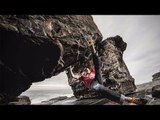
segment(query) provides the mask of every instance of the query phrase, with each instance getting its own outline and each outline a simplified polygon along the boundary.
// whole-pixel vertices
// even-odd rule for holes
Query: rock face
[[[42,105],[119,105],[119,104],[109,100],[105,98],[93,98],[87,99],[77,100],[74,96],[70,97],[65,96],[61,96],[61,97],[54,98],[46,101],[42,101],[41,104]]]
[[[155,97],[160,98],[160,85],[154,85],[156,86],[152,87],[152,96]],[[153,77],[152,81],[155,82],[159,82],[160,80],[160,72],[156,73],[151,76]]]
[[[160,105],[160,100],[158,96],[159,96],[159,91],[160,81],[150,81],[152,82],[145,83],[138,85],[137,86],[137,91],[130,95],[128,96],[134,96],[144,98],[148,100],[147,106],[148,105]],[[154,92],[156,91],[156,96]]]
[[[152,90],[154,86],[160,85],[160,81],[152,81],[150,82],[141,84],[136,86],[137,88],[137,92],[134,93],[136,94],[132,94],[137,96],[140,97],[145,97],[147,95],[152,96]]]
[[[103,77],[104,79],[103,84],[111,89],[121,93],[126,94],[130,92],[135,91],[136,87],[134,83],[134,80],[130,74],[124,61],[123,60],[123,53],[126,48],[127,44],[124,42],[120,36],[116,36],[107,39],[97,44],[97,50],[98,50],[101,61],[102,71]],[[83,83],[80,81],[78,81],[73,78],[68,74],[69,79],[69,83],[71,86],[75,96],[78,98],[88,98],[93,97],[100,96],[95,93],[84,87]],[[79,74],[84,70],[81,70],[85,67],[89,67],[89,69],[92,65],[92,60],[90,57],[90,60],[85,62],[83,68],[80,67],[82,66],[75,66],[75,72],[73,68],[73,71],[76,75],[77,73]]]
[[[123,53],[126,49],[127,45],[120,36],[114,36],[116,37],[112,37],[108,38],[102,42],[101,43],[98,47],[99,47],[99,53],[102,63],[102,69],[104,80],[104,85],[118,92],[118,91],[121,93],[126,94],[130,92],[135,91],[136,87],[134,83],[134,77],[133,79],[123,59]]]
[[[153,87],[152,90],[152,96],[155,97],[160,98],[160,85],[157,85]]]
[[[0,94],[6,94],[12,96],[17,96],[21,94],[21,93],[29,88],[33,82],[43,81],[45,78],[49,78],[58,74],[66,69],[68,65],[72,64],[81,58],[81,55],[84,55],[84,51],[88,51],[88,47],[86,42],[88,38],[96,34],[97,38],[94,39],[98,42],[102,40],[102,36],[94,22],[92,17],[87,15],[69,15],[59,16],[37,15],[0,15],[0,75]]]
[[[79,73],[83,71],[84,67],[91,67],[92,64],[91,55],[87,42],[91,38],[95,40],[95,43],[102,60],[102,68],[104,79],[104,85],[112,86],[110,88],[120,92],[125,93],[135,90],[134,79],[130,75],[124,62],[122,58],[123,52],[126,48],[126,43],[118,36],[102,41],[102,35],[98,29],[91,16],[87,15],[63,15],[59,16],[57,15],[53,16],[47,15],[0,15],[0,81],[0,94],[2,95],[14,97],[19,95],[26,90],[31,86],[33,82],[39,82],[56,75],[65,70],[69,80],[69,85],[71,86],[76,97],[85,96],[85,93],[92,97],[97,94],[90,92],[92,93],[88,94],[88,90],[84,88],[83,84],[78,81],[75,82],[70,76],[68,70],[68,66],[73,65],[75,73]]]
[[[151,76],[153,77],[152,81],[155,81],[160,80],[160,72],[157,72],[159,73],[155,73],[155,74]]]

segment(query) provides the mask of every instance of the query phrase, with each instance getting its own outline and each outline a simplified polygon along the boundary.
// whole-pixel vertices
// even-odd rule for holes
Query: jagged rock
[[[31,105],[31,101],[29,97],[27,96],[18,96],[17,99],[8,103],[10,105]]]
[[[160,80],[160,72],[157,73],[155,73],[155,74],[151,76],[153,77],[152,80],[153,81],[155,81]]]
[[[4,93],[2,95],[0,92],[0,105],[6,105],[11,101],[16,101],[16,97],[14,96],[8,95]]]
[[[153,92],[153,88],[156,86],[160,86],[160,81],[152,81],[150,82],[145,83],[135,86],[137,87],[137,91],[136,91],[131,94],[127,95],[128,96],[144,98],[148,100],[147,106],[148,105],[160,105],[160,103],[159,99],[156,98],[152,96]]]
[[[160,99],[152,99],[154,100],[150,101],[149,105],[160,105]]]
[[[0,105],[30,105],[31,103],[31,101],[29,97],[27,96],[19,96],[17,97],[5,94],[0,94]]]
[[[136,90],[136,87],[134,82],[134,78],[131,76],[129,71],[123,59],[123,53],[126,49],[127,45],[120,36],[114,36],[116,37],[112,37],[105,39],[107,40],[102,41],[98,47],[99,47],[99,52],[100,58],[102,62],[102,70],[104,81],[104,85],[118,92],[125,94],[132,92]]]
[[[49,104],[50,105],[60,101],[65,100],[69,97],[66,96],[58,96],[60,97],[53,98],[48,101],[43,101],[40,103],[45,104]]]
[[[136,87],[134,83],[134,79],[130,74],[128,69],[124,61],[123,60],[123,53],[126,48],[127,44],[124,42],[120,36],[114,36],[116,37],[111,37],[97,44],[97,50],[98,50],[101,62],[103,78],[104,78],[104,85],[115,91],[125,94],[135,91]],[[78,98],[89,98],[93,97],[102,96],[98,94],[94,92],[93,92],[86,88],[85,87],[81,81],[78,81],[71,77],[69,73],[68,72],[69,83],[72,88],[73,91],[75,96]],[[91,68],[92,64],[92,60],[90,57],[89,61],[84,62],[83,65],[83,69],[80,64],[74,67],[73,71],[76,75],[77,73],[79,74],[83,71],[84,67],[86,67]]]
[[[87,40],[94,35],[96,35],[95,41],[99,42],[102,40],[102,36],[94,22],[92,17],[89,15],[43,15],[0,15],[0,78],[0,94],[6,94],[10,96],[17,96],[26,90],[31,86],[33,82],[37,82],[45,80],[45,78],[49,78],[56,75],[65,70],[66,70],[69,65],[75,63],[79,60],[81,60],[80,64],[83,62],[81,58],[85,56],[87,57],[89,53],[88,47]],[[83,54],[86,53],[86,55]]]
[[[152,97],[152,88],[157,85],[160,85],[160,81],[153,81],[145,83],[137,85],[136,84],[137,89],[138,90],[130,94],[127,95],[130,96],[143,97],[143,98],[149,95],[150,96]]]
[[[44,105],[72,105],[72,101],[73,102],[77,100],[74,96],[70,97],[64,96],[60,96],[55,98],[54,98],[44,101],[43,101],[39,104]]]
[[[7,96],[17,97],[31,86],[33,82],[39,82],[56,75],[65,70],[68,77],[70,87],[71,86],[75,96],[77,97],[81,97],[87,98],[89,97],[100,96],[95,93],[88,91],[88,89],[84,88],[83,84],[78,81],[75,82],[70,76],[68,72],[68,66],[70,65],[74,66],[74,72],[79,73],[83,71],[84,67],[91,67],[92,64],[91,55],[87,42],[91,38],[95,40],[96,48],[101,56],[103,69],[102,68],[104,79],[104,84],[110,86],[110,88],[120,92],[125,93],[135,90],[134,79],[130,75],[124,62],[122,58],[123,52],[126,48],[126,43],[118,36],[102,41],[102,35],[90,15],[25,15],[0,15],[0,81],[0,94],[7,94]]]
[[[153,87],[152,90],[152,96],[155,97],[160,98],[160,85],[157,85]]]
[[[61,96],[53,99],[51,99],[47,101],[42,101],[41,104],[44,105],[121,105],[117,103],[116,103],[105,98],[97,98],[83,99],[79,99],[77,100],[74,96],[70,97],[65,96]]]

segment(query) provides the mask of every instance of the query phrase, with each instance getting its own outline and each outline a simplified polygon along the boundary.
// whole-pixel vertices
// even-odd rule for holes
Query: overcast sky
[[[138,84],[147,82],[152,80],[152,75],[157,72],[160,71],[160,24],[160,15],[155,16],[153,15],[148,16],[144,15],[94,15],[93,17],[95,22],[97,25],[103,36],[103,39],[107,39],[105,38],[113,36],[117,35],[120,35],[127,44],[127,48],[125,52],[124,53],[124,60],[133,78],[135,78],[135,83]]]
[[[152,75],[155,73],[160,71],[160,19],[160,15],[154,16],[155,15],[150,16],[142,15],[93,15],[94,20],[103,36],[103,39],[105,39],[112,36],[120,35],[127,44],[127,48],[125,52],[124,53],[124,60],[133,78],[135,78],[135,83],[138,84],[144,83],[152,80]],[[42,82],[40,82],[33,85],[50,86],[55,86],[55,89],[64,88],[70,88],[67,81],[67,77],[64,72],[56,76]]]

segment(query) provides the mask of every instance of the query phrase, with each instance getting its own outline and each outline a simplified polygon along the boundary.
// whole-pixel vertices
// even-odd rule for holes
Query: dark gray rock
[[[43,101],[42,100],[41,105],[118,105],[120,104],[111,101],[105,98],[98,98],[82,99],[78,99],[73,96],[71,97],[61,96],[53,99],[51,99],[47,101]]]
[[[111,89],[121,93],[126,94],[132,92],[136,90],[136,87],[134,82],[134,78],[131,76],[129,71],[123,59],[123,53],[126,49],[127,45],[127,43],[125,43],[121,37],[117,35],[118,36],[107,38],[106,40],[102,41],[100,45],[98,46],[99,48],[99,52],[100,58],[102,62],[102,70],[104,81],[104,85],[110,88]]]
[[[94,22],[92,17],[89,15],[44,15],[0,15],[0,78],[0,94],[7,94],[7,96],[17,96],[28,89],[32,84],[34,82],[39,82],[56,75],[65,70],[66,70],[69,65],[75,63],[80,59],[85,56],[84,53],[85,51],[89,53],[88,47],[87,40],[95,34],[98,36],[94,39],[98,42],[102,41],[102,36]]]
[[[134,92],[129,94],[125,94],[128,96],[132,96],[146,98],[144,97],[148,96],[152,97],[152,88],[157,85],[160,85],[160,81],[152,81],[150,82],[141,84],[137,85],[136,84],[137,90]]]
[[[152,97],[153,92],[153,88],[156,86],[160,86],[160,81],[150,81],[152,82],[145,83],[138,85],[137,86],[137,91],[136,91],[131,94],[130,94],[126,96],[134,97],[132,96],[137,97],[143,98],[148,100],[147,106],[148,105],[160,105],[159,99],[158,99],[154,97]]]
[[[152,99],[152,101],[150,101],[149,105],[160,105],[160,99]]]
[[[155,97],[160,98],[160,85],[157,85],[153,87],[152,90],[152,97]]]
[[[60,101],[65,100],[69,97],[66,96],[58,96],[60,97],[53,98],[47,101],[43,101],[40,103],[45,104],[52,105],[53,104]]]
[[[0,92],[0,105],[6,105],[11,101],[16,101],[16,97],[15,96],[11,96],[4,93],[2,95]]]
[[[160,81],[150,81],[152,82],[145,83],[138,85],[137,86],[137,92],[134,92],[136,93],[132,95],[134,95],[137,94],[135,95],[139,96],[152,95],[152,88],[157,85],[160,85]]]
[[[17,96],[19,97],[12,96],[5,94],[0,94],[0,105],[30,105],[31,103],[31,101],[29,97],[27,96]]]
[[[17,99],[8,103],[10,105],[31,105],[31,101],[29,97],[27,96],[19,96],[16,98]]]
[[[160,72],[157,73],[155,73],[155,74],[151,76],[153,77],[152,80],[153,81],[155,81],[160,80]]]
[[[30,88],[32,83],[42,81],[46,79],[56,75],[65,70],[68,77],[69,85],[71,86],[74,94],[77,98],[92,98],[97,96],[101,96],[85,88],[83,84],[79,81],[76,81],[71,78],[68,72],[68,66],[74,66],[74,73],[81,73],[86,66],[90,68],[92,64],[91,53],[89,48],[87,42],[91,38],[95,40],[96,48],[101,58],[102,62],[102,69],[104,80],[104,85],[109,87],[114,90],[118,92],[127,93],[135,90],[134,80],[131,76],[123,60],[123,53],[126,48],[126,44],[120,36],[112,37],[107,39],[102,42],[102,35],[90,15],[23,15],[0,15],[0,77],[0,94],[7,94],[5,98],[6,100],[8,96],[15,97],[19,96],[23,92]],[[7,99],[10,101],[10,98]]]

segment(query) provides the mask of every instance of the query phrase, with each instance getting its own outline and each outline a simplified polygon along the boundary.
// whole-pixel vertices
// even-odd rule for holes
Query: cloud
[[[31,90],[41,90],[48,89],[46,90],[51,89],[53,90],[58,89],[71,89],[71,88],[68,84],[68,79],[66,74],[64,73],[66,72],[63,72],[59,74],[59,75],[51,77],[51,78],[45,80],[40,82],[34,83],[33,84],[30,89]]]

